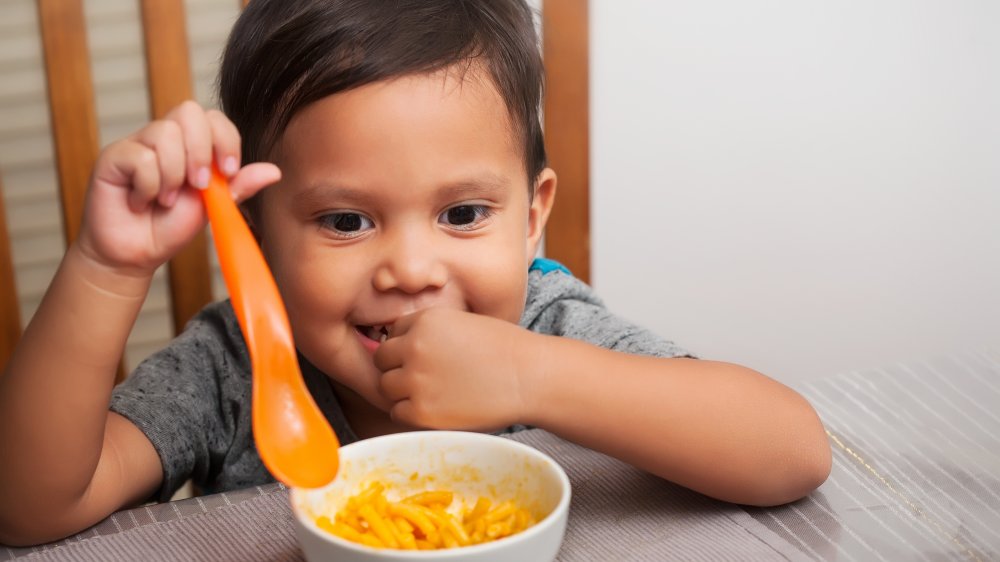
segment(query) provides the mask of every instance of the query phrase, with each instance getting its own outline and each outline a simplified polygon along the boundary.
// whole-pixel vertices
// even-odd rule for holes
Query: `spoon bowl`
[[[214,167],[209,185],[202,193],[223,275],[235,313],[248,348],[252,367],[252,424],[257,450],[265,466],[276,479],[291,487],[316,488],[330,483],[337,474],[339,462],[339,443],[335,434],[308,391],[301,374],[286,312],[275,282],[258,245],[230,193],[227,179]]]

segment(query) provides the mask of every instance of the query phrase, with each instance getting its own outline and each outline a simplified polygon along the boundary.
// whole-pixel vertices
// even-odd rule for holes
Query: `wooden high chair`
[[[546,232],[546,255],[567,265],[581,280],[589,281],[588,34],[587,0],[543,0],[543,45],[547,76],[544,124],[550,162],[559,175],[557,202]],[[81,221],[85,194],[93,164],[99,151],[97,122],[82,0],[36,0],[43,46],[51,126],[58,174],[63,230],[67,244],[74,239]],[[194,97],[183,0],[136,0],[140,2],[151,117],[158,118],[180,102]],[[204,232],[168,264],[169,288],[173,329],[176,334],[197,311],[212,300],[208,240]],[[22,331],[3,198],[0,198],[0,373],[4,367]],[[118,382],[125,377],[124,367],[119,369]],[[249,0],[231,0],[245,6]]]

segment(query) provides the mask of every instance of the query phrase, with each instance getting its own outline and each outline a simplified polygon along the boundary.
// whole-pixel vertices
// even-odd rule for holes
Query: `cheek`
[[[296,243],[283,244],[279,247],[265,247],[267,257],[280,292],[285,302],[293,328],[315,328],[316,323],[344,316],[348,313],[353,297],[357,292],[356,281],[351,274],[358,270],[340,260],[335,262],[302,240]]]
[[[519,237],[511,236],[477,252],[470,253],[465,267],[464,283],[466,300],[474,312],[491,316],[515,323],[519,321],[525,303],[527,274],[525,240],[522,233]]]

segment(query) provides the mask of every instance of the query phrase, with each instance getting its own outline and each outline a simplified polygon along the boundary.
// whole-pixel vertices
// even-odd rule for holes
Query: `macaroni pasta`
[[[472,545],[499,539],[526,529],[535,523],[534,518],[526,509],[518,507],[512,500],[493,505],[486,497],[479,497],[473,507],[464,509],[461,518],[445,510],[452,504],[454,493],[444,490],[425,491],[405,498],[397,502],[387,501],[384,484],[375,481],[367,489],[349,498],[344,508],[337,512],[333,519],[327,516],[319,516],[315,522],[321,529],[354,542],[378,548],[415,549],[427,550]]]

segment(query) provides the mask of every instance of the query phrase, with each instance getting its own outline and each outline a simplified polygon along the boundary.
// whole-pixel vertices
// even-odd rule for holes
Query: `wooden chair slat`
[[[99,145],[93,85],[87,44],[86,21],[81,0],[38,0],[39,23],[44,55],[51,125],[59,182],[65,241],[68,245],[76,238],[82,221],[85,197],[93,166],[99,152]],[[121,382],[127,375],[123,357],[118,366],[115,383]]]
[[[140,5],[142,20],[147,74],[152,114],[154,118],[161,118],[172,108],[181,102],[192,98],[193,92],[184,5],[181,0],[142,0]]]
[[[93,88],[89,61],[84,14],[81,0],[38,0],[39,21],[44,53],[53,139],[57,164],[65,240],[69,243],[76,237],[82,219],[84,200],[92,168],[99,151],[99,144]]]
[[[141,9],[151,112],[154,118],[161,118],[173,107],[193,97],[193,91],[184,6],[182,0],[142,0]],[[211,288],[211,270],[209,265],[207,235],[203,230],[194,240],[172,259],[168,267],[168,275],[171,297],[171,309],[174,332],[180,334],[188,320],[213,299]]]
[[[17,297],[10,238],[7,227],[2,184],[0,182],[0,310],[4,311],[0,316],[0,373],[3,372],[21,333],[19,305]]]
[[[545,234],[545,255],[564,263],[576,276],[585,282],[590,282],[589,118],[588,2],[584,0],[545,0],[542,12],[543,20],[543,51],[546,70],[546,92],[544,106],[544,125],[549,163],[558,173],[558,186],[556,200]]]
[[[202,232],[174,257],[168,265],[168,278],[170,287],[172,320],[175,334],[179,334],[190,319],[207,304],[213,300],[211,285],[211,270],[207,256],[208,246],[206,234]]]

